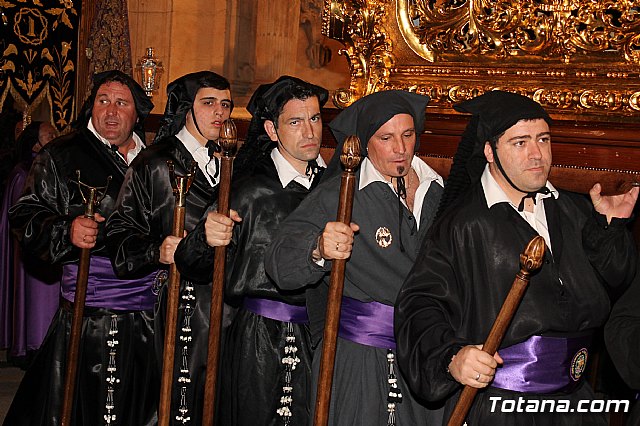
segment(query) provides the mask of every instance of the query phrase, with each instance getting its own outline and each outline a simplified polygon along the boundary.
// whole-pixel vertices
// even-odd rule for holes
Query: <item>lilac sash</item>
[[[309,323],[306,306],[300,306],[287,304],[283,302],[268,299],[245,297],[243,303],[245,309],[258,315],[278,321],[296,323]]]
[[[497,351],[504,360],[503,366],[497,369],[492,386],[513,391],[531,393],[552,393],[562,391],[569,392],[577,385],[586,367],[588,351],[591,341],[591,335],[575,337],[563,337],[533,336],[526,341]]]
[[[152,273],[145,277],[131,280],[123,280],[116,277],[109,259],[104,257],[92,256],[90,261],[86,301],[86,306],[127,311],[152,310],[157,298],[152,291],[152,285],[157,272]],[[61,285],[61,296],[70,302],[74,302],[78,268],[78,264],[64,264]]]
[[[394,311],[394,307],[377,302],[363,302],[347,297],[343,297],[342,301],[339,334],[340,337],[350,341],[364,345],[387,349],[396,349],[393,325]]]

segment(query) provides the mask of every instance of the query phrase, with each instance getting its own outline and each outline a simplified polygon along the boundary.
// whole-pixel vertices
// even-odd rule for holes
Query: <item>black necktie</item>
[[[214,161],[215,167],[215,172],[212,178],[216,181],[219,174],[219,159],[214,154],[221,151],[221,147],[214,141],[210,140],[205,145],[208,151],[208,155],[210,159],[210,161]],[[205,171],[208,169],[205,165]]]
[[[524,210],[525,202],[526,198],[531,198],[535,206],[536,202],[536,195],[539,194],[548,195],[551,191],[545,186],[535,191],[526,193],[526,194],[522,199],[518,207],[518,211],[521,212]]]
[[[306,169],[305,174],[311,181],[314,177],[314,176],[318,174],[320,170],[324,170],[325,168],[319,165],[316,159],[314,159],[307,162],[307,166]]]

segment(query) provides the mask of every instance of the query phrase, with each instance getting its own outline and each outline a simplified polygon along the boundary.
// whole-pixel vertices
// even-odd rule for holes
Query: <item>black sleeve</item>
[[[452,378],[447,369],[452,357],[464,346],[471,343],[458,338],[455,331],[463,328],[461,324],[465,307],[465,301],[457,295],[464,294],[459,283],[465,282],[460,276],[461,271],[454,264],[460,254],[451,238],[440,238],[435,234],[436,239],[430,238],[425,241],[414,266],[405,281],[396,301],[394,326],[396,335],[398,360],[400,368],[411,389],[419,396],[433,402],[442,400],[462,386]]]
[[[107,222],[107,244],[117,276],[122,277],[147,274],[159,268],[160,246],[163,240],[162,235],[153,235],[151,222],[153,210],[160,207],[152,205],[152,195],[150,191],[154,189],[153,177],[145,163],[141,162],[134,164],[128,169],[116,203],[116,208]]]
[[[80,211],[69,212],[69,191],[66,180],[61,177],[54,161],[49,152],[43,151],[34,161],[26,182],[24,194],[10,210],[10,223],[15,234],[21,242],[26,251],[49,263],[57,263],[65,261],[77,260],[80,251],[70,243],[70,229],[73,218],[84,213]]]
[[[282,223],[271,244],[267,249],[265,256],[265,268],[267,273],[282,290],[295,290],[316,284],[331,270],[331,262],[326,260],[321,267],[311,259],[311,255],[317,244],[318,238],[321,234],[327,222],[335,221],[336,213],[323,202],[327,199],[339,198],[334,194],[323,195],[328,193],[319,187],[302,201],[302,202]]]
[[[640,351],[640,273],[634,280],[628,289],[614,306],[609,319],[605,327],[605,340],[607,348],[618,371],[625,382],[633,389],[640,389],[640,359],[637,355]]]
[[[190,233],[184,238],[180,242],[174,254],[174,260],[182,278],[197,283],[210,283],[213,277],[213,270],[215,249],[207,244],[206,238],[205,225],[208,211],[214,211],[218,208],[216,203],[207,210],[204,216]]]
[[[611,287],[623,287],[629,284],[635,275],[637,268],[637,249],[631,233],[627,227],[629,219],[612,218],[611,223],[607,224],[606,217],[594,211],[585,223],[583,230],[583,247],[593,267],[604,281]]]

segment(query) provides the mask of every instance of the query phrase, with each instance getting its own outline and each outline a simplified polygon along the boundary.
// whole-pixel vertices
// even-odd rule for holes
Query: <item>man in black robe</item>
[[[330,126],[339,143],[321,183],[282,224],[276,238],[267,250],[266,271],[283,291],[293,291],[309,287],[307,300],[313,344],[319,349],[323,331],[329,275],[333,259],[347,259],[339,334],[337,346],[329,421],[330,425],[411,425],[440,423],[441,415],[438,410],[428,410],[416,401],[397,372],[393,328],[393,305],[399,290],[416,257],[422,237],[426,234],[436,210],[443,188],[443,179],[414,154],[423,126],[428,97],[408,92],[391,90],[375,93],[357,101],[335,118]],[[336,221],[341,179],[339,157],[346,137],[355,134],[360,138],[363,160],[357,175],[351,226]],[[313,362],[313,388],[312,405],[315,398],[321,353],[315,352]]]
[[[172,235],[175,200],[167,164],[168,159],[173,162],[176,175],[187,175],[193,161],[197,163],[196,174],[186,198],[184,230],[190,233],[216,196],[219,177],[219,160],[215,152],[222,123],[229,118],[233,107],[229,82],[223,77],[208,70],[184,75],[167,86],[167,103],[162,124],[152,145],[132,163],[121,189],[116,207],[107,224],[107,242],[114,257],[114,268],[120,277],[136,277],[156,271],[167,271],[173,260],[174,252],[181,238]],[[200,424],[205,377],[211,286],[196,286],[184,280],[181,285],[173,385],[172,390],[171,418],[180,424],[190,422]],[[160,293],[160,307],[156,310],[155,333],[158,364],[162,366],[162,355],[167,291]],[[154,289],[158,292],[166,280],[162,279]]]
[[[104,221],[112,211],[128,165],[144,146],[142,123],[153,107],[142,88],[130,77],[119,71],[106,71],[95,76],[93,89],[78,118],[77,130],[46,145],[34,160],[26,184],[24,195],[10,211],[11,224],[25,251],[47,262],[64,265],[61,285],[61,306],[54,319],[39,353],[22,381],[4,424],[8,426],[27,425],[59,424],[69,337],[78,268],[80,249],[91,249],[91,256],[74,406],[71,420],[77,425],[110,424],[117,420],[118,424],[155,425],[159,382],[152,352],[154,295],[151,291],[153,276],[141,276],[134,280],[120,280],[115,275],[105,245]],[[85,185],[108,188],[97,191],[105,196],[96,207],[95,221],[85,217],[84,195],[77,180]]]
[[[547,179],[551,165],[550,118],[540,105],[523,96],[497,90],[457,105],[456,110],[473,114],[454,159],[439,217],[400,293],[396,305],[396,332],[400,367],[415,393],[430,401],[447,399],[445,420],[449,418],[463,384],[481,389],[467,418],[468,425],[554,425],[607,424],[602,413],[561,413],[578,407],[578,399],[593,399],[593,391],[581,377],[586,365],[591,334],[605,323],[610,307],[605,285],[616,286],[628,284],[635,272],[636,249],[625,225],[638,195],[637,189],[620,196],[602,197],[598,183],[590,191],[592,205],[584,196],[556,190]],[[497,354],[493,357],[480,349],[518,272],[520,254],[535,235],[543,236],[547,245],[543,266],[533,277]]]
[[[225,299],[239,309],[226,335],[220,370],[219,425],[302,425],[308,423],[311,367],[311,349],[304,289],[287,292],[280,291],[264,271],[264,252],[283,219],[299,205],[319,179],[325,164],[319,154],[322,137],[321,109],[328,97],[327,90],[293,77],[283,76],[273,83],[261,85],[253,95],[247,107],[252,116],[249,138],[243,148],[245,155],[250,152],[255,165],[252,172],[243,174],[232,186],[230,204],[235,219],[241,221],[235,225],[228,251]],[[206,218],[179,245],[175,255],[176,263],[183,276],[193,280],[212,282],[214,247],[225,240],[217,233],[233,222],[217,213],[215,204]]]

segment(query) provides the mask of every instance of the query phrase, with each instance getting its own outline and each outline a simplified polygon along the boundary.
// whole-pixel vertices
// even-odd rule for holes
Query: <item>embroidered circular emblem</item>
[[[588,351],[586,348],[582,348],[575,354],[572,360],[570,368],[570,376],[574,381],[578,381],[584,372],[586,367],[588,355]]]
[[[375,238],[376,238],[377,243],[380,247],[385,248],[389,247],[391,244],[393,239],[391,234],[388,228],[384,227],[380,227],[376,232]]]
[[[152,292],[154,295],[158,295],[160,290],[168,278],[168,271],[164,270],[159,270],[153,280],[152,287]]]

